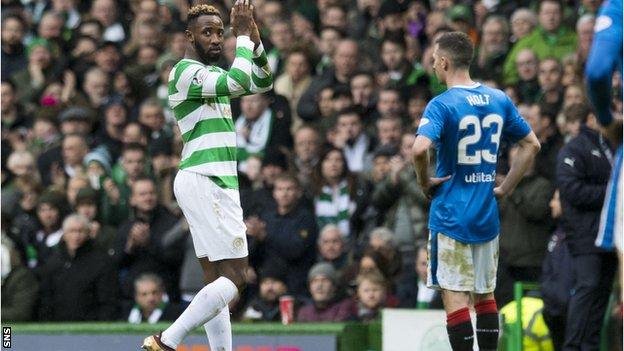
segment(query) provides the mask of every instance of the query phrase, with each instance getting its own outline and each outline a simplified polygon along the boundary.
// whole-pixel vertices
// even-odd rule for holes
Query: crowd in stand
[[[616,257],[593,246],[609,173],[612,144],[601,136],[585,92],[583,69],[591,44],[599,1],[419,0],[334,0],[300,1],[254,0],[256,15],[275,80],[273,92],[231,100],[238,145],[239,186],[250,248],[249,286],[232,311],[239,320],[279,320],[278,296],[293,295],[297,302],[296,321],[376,320],[382,307],[442,308],[439,293],[425,287],[429,202],[417,184],[409,153],[427,101],[446,90],[432,70],[433,41],[442,33],[456,30],[466,32],[476,44],[471,76],[482,83],[506,91],[543,144],[535,162],[514,193],[500,202],[501,224],[497,301],[501,306],[512,300],[513,281],[540,281],[551,237],[567,243],[570,255],[602,260],[602,269],[581,272],[554,264],[560,275],[577,276],[586,284],[573,288],[603,294],[597,306],[606,305],[616,266]],[[183,141],[167,100],[169,71],[186,52],[185,17],[192,0],[153,0],[2,0],[2,318],[6,321],[54,321],[123,320],[135,323],[174,319],[204,284],[189,232],[172,190]],[[567,308],[552,309],[550,316],[552,335],[583,326],[566,323]],[[500,144],[497,180],[504,176],[516,151],[504,139]],[[228,69],[234,57],[235,38],[226,30],[221,67]],[[614,78],[613,112],[622,115],[621,78]],[[210,2],[219,8],[228,29],[230,0]],[[569,302],[569,308],[591,309],[584,300]]]

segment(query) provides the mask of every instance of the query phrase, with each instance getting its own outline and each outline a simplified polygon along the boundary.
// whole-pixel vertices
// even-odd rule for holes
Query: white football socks
[[[183,313],[180,316],[169,328],[162,332],[161,341],[166,345],[174,349],[179,345],[187,334],[199,326],[205,323],[221,313],[223,309],[227,307],[229,302],[236,298],[238,294],[238,290],[236,286],[232,281],[222,275],[217,279],[200,290]],[[228,323],[229,321],[229,309],[228,311]]]
[[[215,351],[232,351],[232,338],[230,318],[229,307],[226,305],[219,314],[204,324],[204,328],[208,338],[210,346],[210,350]]]

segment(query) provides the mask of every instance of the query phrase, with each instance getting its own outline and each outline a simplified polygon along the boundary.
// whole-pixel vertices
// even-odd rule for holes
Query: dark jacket
[[[546,253],[546,247],[552,231],[552,222],[550,218],[549,202],[554,191],[553,187],[547,179],[536,175],[531,175],[523,178],[511,195],[499,202],[501,211],[500,252],[500,257],[507,265],[517,267],[541,267]]]
[[[601,249],[597,248],[595,244],[606,187],[610,176],[611,165],[604,150],[611,150],[606,145],[606,139],[602,138],[599,133],[582,125],[579,135],[562,148],[557,158],[557,184],[560,191],[561,202],[563,213],[561,220],[561,225],[567,236],[566,240],[572,255],[605,252]]]
[[[125,277],[122,281],[122,293],[125,298],[133,299],[133,282],[140,274],[149,272],[158,274],[165,282],[167,292],[172,298],[176,298],[179,275],[178,271],[182,261],[184,250],[184,242],[164,248],[162,244],[162,240],[167,231],[178,222],[177,218],[162,206],[158,206],[152,213],[149,220],[149,242],[146,247],[136,247],[130,252],[126,252],[125,247],[131,229],[138,220],[134,218],[125,222],[119,229],[116,256],[120,269],[125,271]]]
[[[2,293],[2,319],[6,322],[31,321],[38,296],[39,284],[32,272],[23,266],[18,266],[13,268],[7,277],[3,280],[1,289]]]
[[[250,302],[245,312],[244,319],[255,320],[260,321],[275,322],[280,320],[281,316],[279,308],[279,302],[271,303],[262,299],[259,295]]]
[[[162,313],[160,317],[157,322],[174,321],[184,312],[184,308],[180,304],[169,302],[164,304],[164,308],[162,309]],[[123,321],[129,322],[129,317],[131,312],[134,307],[139,306],[132,303],[125,303],[123,308],[122,317]],[[142,316],[141,323],[148,323],[148,321]]]
[[[253,239],[248,243],[252,261],[255,262],[257,267],[261,267],[273,260],[279,261],[275,264],[285,264],[289,268],[286,277],[286,284],[291,294],[305,294],[307,290],[307,272],[314,263],[317,255],[316,248],[318,229],[314,216],[311,211],[300,205],[287,214],[281,215],[275,210],[263,212],[260,217],[266,224],[267,237],[261,242]]]
[[[563,145],[563,139],[560,134],[557,133],[549,137],[548,137],[546,141],[541,143],[541,148],[535,159],[535,173],[547,179],[552,182],[554,182],[556,177],[557,163],[557,156]]]
[[[77,250],[76,255],[72,258],[68,253],[63,241],[59,244],[58,249],[41,271],[41,304],[40,315],[42,320],[69,321],[115,320],[118,314],[117,295],[117,272],[114,264],[106,254],[95,247],[94,243],[90,240]]]

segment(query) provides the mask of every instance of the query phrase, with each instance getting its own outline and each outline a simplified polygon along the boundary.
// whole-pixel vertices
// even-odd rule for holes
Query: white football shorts
[[[174,181],[174,193],[178,203],[189,224],[197,258],[207,257],[211,262],[226,259],[245,258],[248,254],[246,235],[246,226],[243,220],[243,214],[240,202],[239,190],[233,189],[224,189],[215,184],[209,177],[201,174],[183,170],[179,170]]]
[[[499,250],[499,241],[497,237],[488,242],[477,244],[464,244],[441,233],[430,232],[428,244],[428,267],[427,286],[436,289],[470,292],[481,294],[491,293],[495,290]]]

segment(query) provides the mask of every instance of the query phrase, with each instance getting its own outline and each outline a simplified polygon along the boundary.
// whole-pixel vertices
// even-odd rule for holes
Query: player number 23
[[[477,116],[471,115],[467,115],[460,120],[459,127],[460,130],[466,130],[472,125],[474,129],[474,133],[465,136],[459,140],[458,147],[458,164],[477,165],[484,161],[490,163],[496,163],[497,159],[497,154],[502,130],[503,120],[501,116],[497,114],[488,114],[481,123]],[[495,132],[491,133],[491,142],[496,145],[494,154],[490,152],[490,148],[475,151],[473,155],[469,155],[467,151],[468,146],[475,144],[480,142],[482,135],[482,129],[488,129],[495,128]]]

